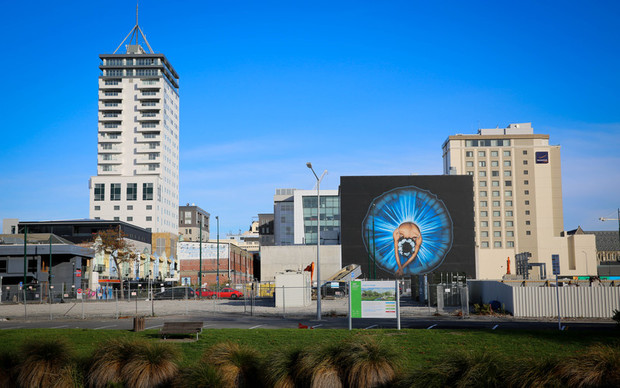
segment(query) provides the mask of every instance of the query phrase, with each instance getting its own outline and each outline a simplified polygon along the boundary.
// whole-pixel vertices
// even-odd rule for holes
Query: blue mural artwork
[[[364,244],[369,255],[373,258],[378,266],[398,276],[429,273],[441,265],[446,255],[451,250],[453,239],[453,222],[445,204],[434,194],[429,191],[413,186],[407,186],[394,189],[386,192],[374,199],[369,207],[362,226]]]

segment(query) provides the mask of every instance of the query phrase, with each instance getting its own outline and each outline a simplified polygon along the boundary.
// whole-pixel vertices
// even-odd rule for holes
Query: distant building
[[[184,206],[179,206],[179,229],[178,231],[180,240],[185,241],[200,241],[201,234],[203,242],[209,241],[210,227],[209,228],[210,218],[210,214],[194,204],[190,205],[189,203]]]
[[[274,226],[274,216],[273,212],[268,214],[258,214],[259,220],[259,228],[258,226],[259,234],[259,246],[271,246],[275,245]]]
[[[282,189],[277,189],[274,198],[274,244],[278,246],[285,245],[317,245],[317,196],[315,190]],[[320,190],[321,204],[321,245],[338,245],[340,241],[340,201],[337,190]]]
[[[253,258],[252,254],[230,242],[221,242],[218,244],[212,241],[207,243],[193,242],[179,242],[178,247],[180,278],[181,284],[188,284],[198,286],[199,284],[203,287],[214,287],[217,283],[219,273],[220,286],[228,284],[232,285],[246,283],[254,280]],[[202,274],[202,281],[198,282],[198,278],[200,271]],[[202,257],[200,248],[202,244]]]

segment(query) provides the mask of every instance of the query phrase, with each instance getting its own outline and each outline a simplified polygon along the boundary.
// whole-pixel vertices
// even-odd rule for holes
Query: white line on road
[[[500,325],[496,324],[497,325],[493,326],[492,330],[494,330]]]
[[[162,324],[158,324],[160,325],[156,325],[145,328],[145,330],[147,330],[162,326],[164,325]]]
[[[322,324],[318,324],[318,325],[311,326],[312,329],[322,326]]]
[[[258,325],[254,326],[249,328],[250,329],[254,329],[262,326],[264,325]]]
[[[207,325],[203,325],[203,328],[214,326],[216,325],[213,324],[209,324]]]
[[[50,329],[55,329],[68,327],[68,325],[62,325],[60,326],[50,327]]]
[[[434,324],[430,326],[426,329],[428,330],[433,328],[438,325],[436,324]]]
[[[1,330],[5,330],[18,329],[22,328],[22,326],[17,326],[13,327],[9,327],[1,328]]]
[[[97,330],[106,328],[118,326],[115,323],[114,325],[110,325],[98,327],[93,330]]]
[[[377,325],[372,325],[370,326],[365,328],[365,330],[373,328],[379,326]]]

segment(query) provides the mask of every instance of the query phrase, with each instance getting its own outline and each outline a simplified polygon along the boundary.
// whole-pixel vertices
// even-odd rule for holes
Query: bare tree
[[[104,253],[108,253],[114,261],[120,282],[121,294],[121,299],[124,299],[124,280],[122,274],[121,264],[130,262],[135,259],[136,253],[132,251],[133,247],[131,243],[127,241],[125,233],[121,229],[119,225],[118,228],[114,228],[100,231],[93,236],[93,247],[96,251],[103,250]]]

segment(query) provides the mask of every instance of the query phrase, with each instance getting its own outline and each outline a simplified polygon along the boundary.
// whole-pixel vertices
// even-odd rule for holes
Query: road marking
[[[61,328],[68,327],[68,325],[62,325],[60,326],[50,327],[50,329],[56,329]]]
[[[164,325],[162,324],[158,324],[160,325],[157,325],[145,328],[145,330],[147,330],[162,326]]]
[[[22,328],[22,326],[17,326],[13,327],[8,327],[2,328],[2,330],[6,330],[17,329]]]
[[[379,326],[377,325],[372,325],[370,326],[365,328],[365,330],[373,328]]]
[[[265,325],[257,325],[249,328],[250,329],[254,329]]]
[[[94,330],[97,330],[106,328],[118,326],[115,324],[113,325],[102,326],[100,327],[94,328]]]
[[[216,326],[213,324],[209,324],[207,325],[203,325],[203,328],[212,326]]]
[[[434,324],[430,326],[426,329],[428,330],[433,328],[437,326],[437,324]]]
[[[492,330],[494,330],[500,325],[496,324],[497,325],[493,326]]]
[[[322,326],[322,324],[317,324],[319,325],[311,326],[312,329]]]

